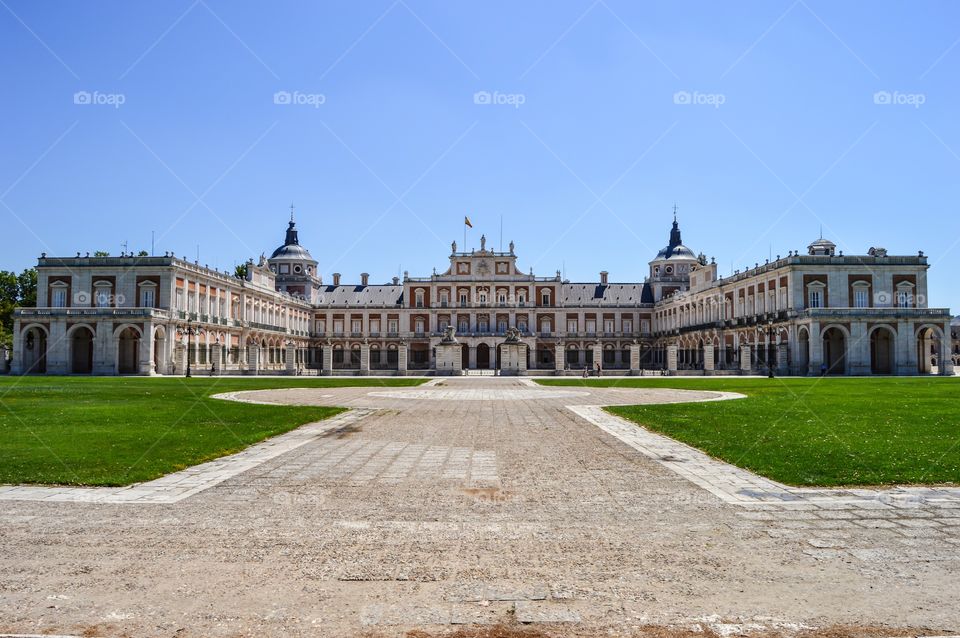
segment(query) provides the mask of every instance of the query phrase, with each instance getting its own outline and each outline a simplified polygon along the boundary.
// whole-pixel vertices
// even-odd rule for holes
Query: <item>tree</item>
[[[246,262],[235,267],[235,277],[242,279],[246,279],[248,271],[248,266]]]
[[[139,250],[138,256],[141,257],[149,256],[148,252],[145,250],[141,250],[140,252]]]
[[[110,255],[111,254],[107,251],[98,250],[94,252],[93,256],[96,257],[109,257]]]
[[[35,307],[37,300],[37,274],[35,269],[29,268],[18,274],[8,271],[0,271],[0,344],[12,346],[13,322],[13,312],[15,307]]]

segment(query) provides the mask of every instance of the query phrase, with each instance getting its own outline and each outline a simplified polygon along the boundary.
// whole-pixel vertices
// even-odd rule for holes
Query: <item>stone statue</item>
[[[457,251],[457,244],[454,240],[451,245],[451,250],[452,254],[455,254]]]
[[[509,252],[512,256],[514,254],[515,250],[515,246],[513,241],[511,240],[509,244]]]
[[[485,252],[486,248],[486,239],[485,234],[481,236],[481,246],[480,250]]]
[[[456,331],[455,326],[451,324],[447,326],[444,330],[444,334],[441,340],[441,343],[445,344],[449,344],[458,343],[455,337]]]
[[[520,331],[514,327],[510,327],[506,332],[506,343],[516,343],[520,341]]]

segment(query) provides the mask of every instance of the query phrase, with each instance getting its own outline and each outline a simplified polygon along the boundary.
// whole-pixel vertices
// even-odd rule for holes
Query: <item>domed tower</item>
[[[273,252],[268,260],[270,269],[276,274],[276,284],[277,290],[283,291],[293,296],[299,297],[311,302],[316,298],[316,289],[321,283],[317,273],[317,261],[313,259],[308,250],[300,245],[292,211],[287,230],[284,243]]]
[[[649,282],[653,290],[654,300],[657,301],[675,292],[688,289],[691,270],[701,263],[696,254],[682,243],[681,234],[676,216],[676,206],[674,212],[674,217],[668,245],[659,251],[656,257],[649,262],[650,270]]]

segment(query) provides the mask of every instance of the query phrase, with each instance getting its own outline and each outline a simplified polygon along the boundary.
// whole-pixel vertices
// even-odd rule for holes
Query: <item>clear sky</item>
[[[649,259],[666,243],[675,201],[686,245],[718,260],[723,274],[805,246],[821,232],[849,255],[882,245],[892,254],[929,254],[931,306],[960,308],[960,282],[953,272],[960,256],[959,4],[955,2],[825,2],[810,0],[644,3],[622,0],[441,2],[414,0],[243,3],[218,0],[171,0],[166,2],[1,0],[0,209],[3,269],[23,269],[44,251],[53,254],[150,249],[153,230],[158,253],[177,253],[223,269],[280,245],[293,201],[302,243],[311,250],[327,283],[335,270],[352,283],[366,270],[377,283],[406,270],[420,276],[445,267],[452,239],[462,244],[464,214],[474,222],[467,246],[477,246],[482,232],[493,247],[515,240],[521,268],[546,276],[561,268],[572,281],[595,281],[604,268],[614,281],[642,281]]]

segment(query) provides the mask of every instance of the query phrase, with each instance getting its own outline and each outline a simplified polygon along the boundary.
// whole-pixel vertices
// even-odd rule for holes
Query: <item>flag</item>
[[[470,217],[465,216],[464,219],[464,223],[467,227],[472,228],[473,228],[473,226],[469,218]]]

